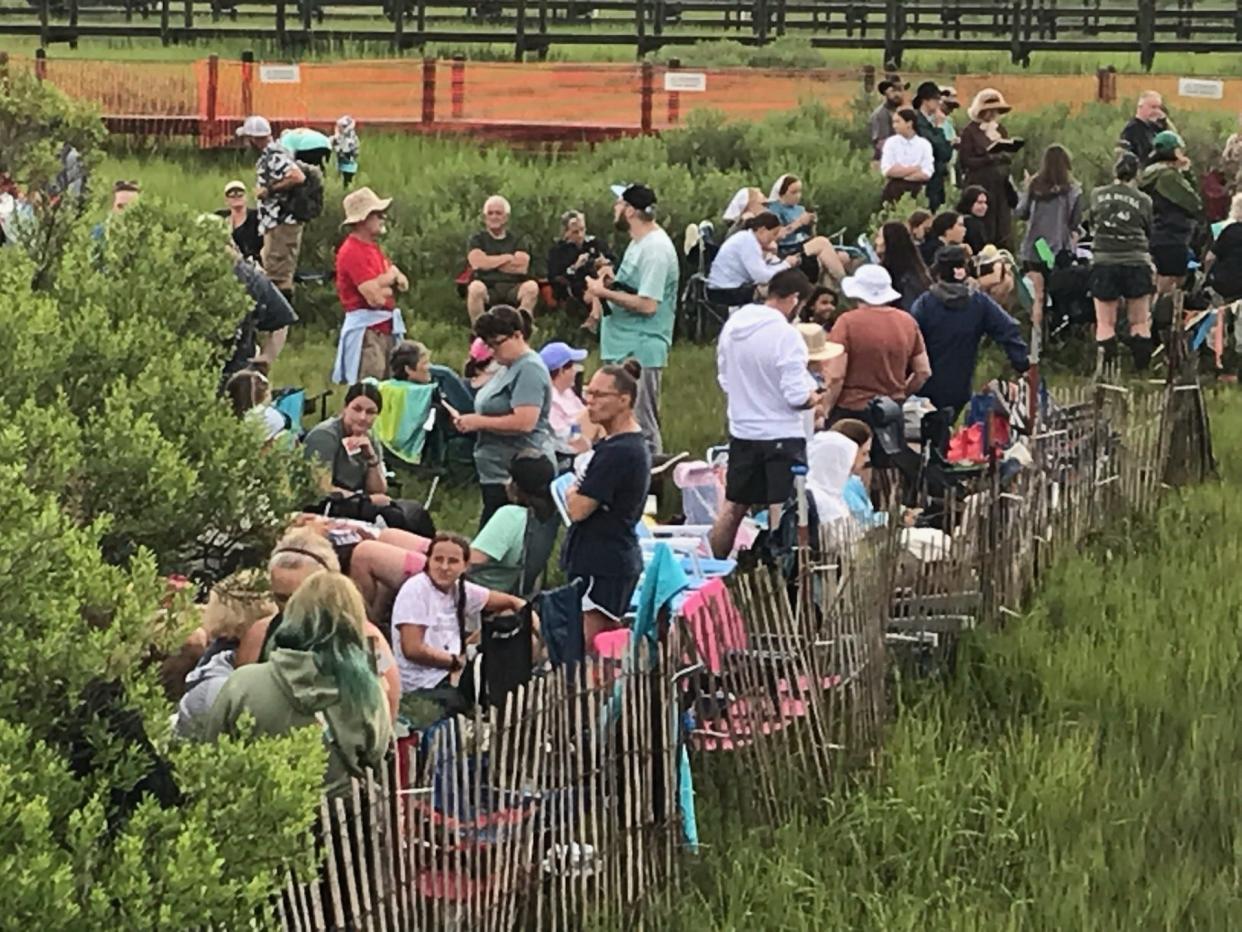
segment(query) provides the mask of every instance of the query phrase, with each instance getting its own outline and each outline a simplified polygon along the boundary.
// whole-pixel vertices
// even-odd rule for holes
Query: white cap
[[[842,282],[842,290],[846,296],[872,306],[885,306],[901,300],[901,294],[893,289],[890,274],[882,265],[867,264],[858,268],[854,275],[845,278]]]
[[[272,129],[268,120],[261,116],[255,115],[246,118],[242,126],[236,130],[236,136],[257,138],[270,137],[272,133]]]

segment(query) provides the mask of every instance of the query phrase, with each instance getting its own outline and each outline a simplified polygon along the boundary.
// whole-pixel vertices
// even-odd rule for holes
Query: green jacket
[[[935,126],[927,116],[920,110],[916,110],[916,131],[919,136],[928,140],[932,147],[936,174],[944,174],[946,166],[952,161],[954,149],[952,144],[940,128]]]
[[[387,705],[378,684],[368,709],[345,710],[337,684],[318,671],[312,653],[277,647],[268,661],[239,668],[226,681],[210,711],[205,727],[205,738],[213,740],[222,733],[231,733],[243,712],[249,712],[254,719],[257,733],[275,735],[318,724],[318,714],[323,717],[328,754],[325,788],[330,795],[340,795],[348,790],[351,776],[362,776],[365,768],[379,766],[393,737]]]

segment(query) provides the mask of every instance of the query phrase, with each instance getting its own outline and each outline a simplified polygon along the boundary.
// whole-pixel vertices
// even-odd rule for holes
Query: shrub
[[[160,691],[153,659],[184,636],[189,618],[177,604],[165,608],[162,571],[190,569],[205,530],[229,546],[261,547],[288,511],[310,493],[308,467],[293,454],[263,454],[257,429],[234,418],[216,395],[225,341],[248,306],[218,237],[202,229],[187,208],[145,203],[111,219],[100,242],[73,212],[38,218],[56,226],[56,249],[31,255],[6,247],[0,260],[0,372],[1,567],[0,613],[0,869],[7,882],[7,927],[69,930],[231,928],[270,925],[270,897],[280,888],[278,866],[307,859],[309,825],[319,800],[324,760],[317,730],[254,743],[240,740],[199,747],[169,747],[169,706]],[[54,167],[45,156],[60,151],[56,128],[75,127],[84,148],[93,137],[87,115],[72,110],[50,89],[19,83],[0,85],[0,113],[9,126],[40,125],[51,135],[4,150],[5,165],[38,191]]]

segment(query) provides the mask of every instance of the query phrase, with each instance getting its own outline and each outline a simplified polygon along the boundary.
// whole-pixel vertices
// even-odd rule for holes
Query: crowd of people
[[[559,571],[576,598],[584,653],[629,618],[646,557],[639,541],[654,470],[666,459],[660,413],[687,252],[708,247],[692,226],[680,251],[662,225],[657,192],[642,182],[604,187],[624,249],[589,234],[582,210],[566,210],[540,278],[503,194],[488,196],[462,255],[463,370],[435,365],[427,346],[408,337],[399,301],[412,283],[382,247],[392,198],[355,186],[360,146],[354,121],[343,116],[333,136],[290,130],[277,139],[268,120],[252,115],[237,132],[257,154],[252,208],[246,182],[228,181],[221,210],[202,219],[217,229],[254,304],[230,346],[221,389],[237,416],[253,422],[264,443],[296,444],[318,468],[321,486],[270,555],[265,579],[245,572],[213,588],[198,631],[166,667],[168,689],[179,702],[176,731],[189,740],[231,731],[245,712],[267,733],[318,724],[329,748],[328,787],[337,790],[384,755],[396,720],[426,723],[461,710],[470,699],[461,682],[496,618],[528,618],[533,662],[542,663],[541,618],[530,609],[551,575],[562,526]],[[892,76],[868,125],[886,203],[912,194],[928,206],[875,229],[865,248],[847,248],[818,234],[799,176],[783,173],[769,189],[742,187],[721,213],[730,232],[705,261],[707,298],[727,311],[717,344],[717,376],[726,400],[724,495],[705,545],[719,559],[737,553],[741,524],[759,510],[775,528],[803,469],[819,521],[858,533],[887,521],[868,471],[877,399],[918,400],[956,422],[972,396],[980,344],[989,338],[1020,374],[1032,364],[1015,296],[1029,292],[1031,326],[1042,327],[1059,269],[1088,266],[1099,355],[1113,356],[1124,302],[1127,340],[1137,369],[1148,366],[1154,346],[1152,299],[1183,284],[1207,229],[1203,201],[1180,138],[1155,93],[1144,94],[1119,139],[1112,183],[1085,192],[1064,146],[1047,146],[1034,171],[1015,184],[1011,161],[1023,144],[1004,127],[1010,104],[993,88],[977,93],[958,132],[954,90],[925,81],[914,91]],[[268,377],[292,323],[301,234],[322,208],[324,164],[334,156],[346,191],[333,278],[342,316],[332,379],[346,387],[338,410],[305,433],[276,408]],[[480,516],[472,538],[438,527],[423,504],[400,498],[388,469],[400,451],[382,439],[438,419],[472,450]],[[1242,225],[1226,225],[1216,233],[1207,264],[1222,298],[1242,298]],[[548,303],[577,312],[584,343],[598,332],[600,365],[587,377],[588,348],[539,339],[535,315]],[[138,183],[124,180],[113,189],[112,214],[121,214],[142,194]],[[2,227],[12,239],[14,207],[7,202]],[[1014,257],[1014,218],[1026,224]],[[1230,217],[1242,219],[1242,194]]]

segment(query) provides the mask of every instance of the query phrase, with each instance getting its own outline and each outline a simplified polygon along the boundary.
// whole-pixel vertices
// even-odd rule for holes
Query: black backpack
[[[289,209],[294,219],[300,223],[307,223],[316,219],[322,214],[324,205],[324,181],[321,169],[301,161],[295,162],[305,175],[305,181],[291,190],[289,197]]]

